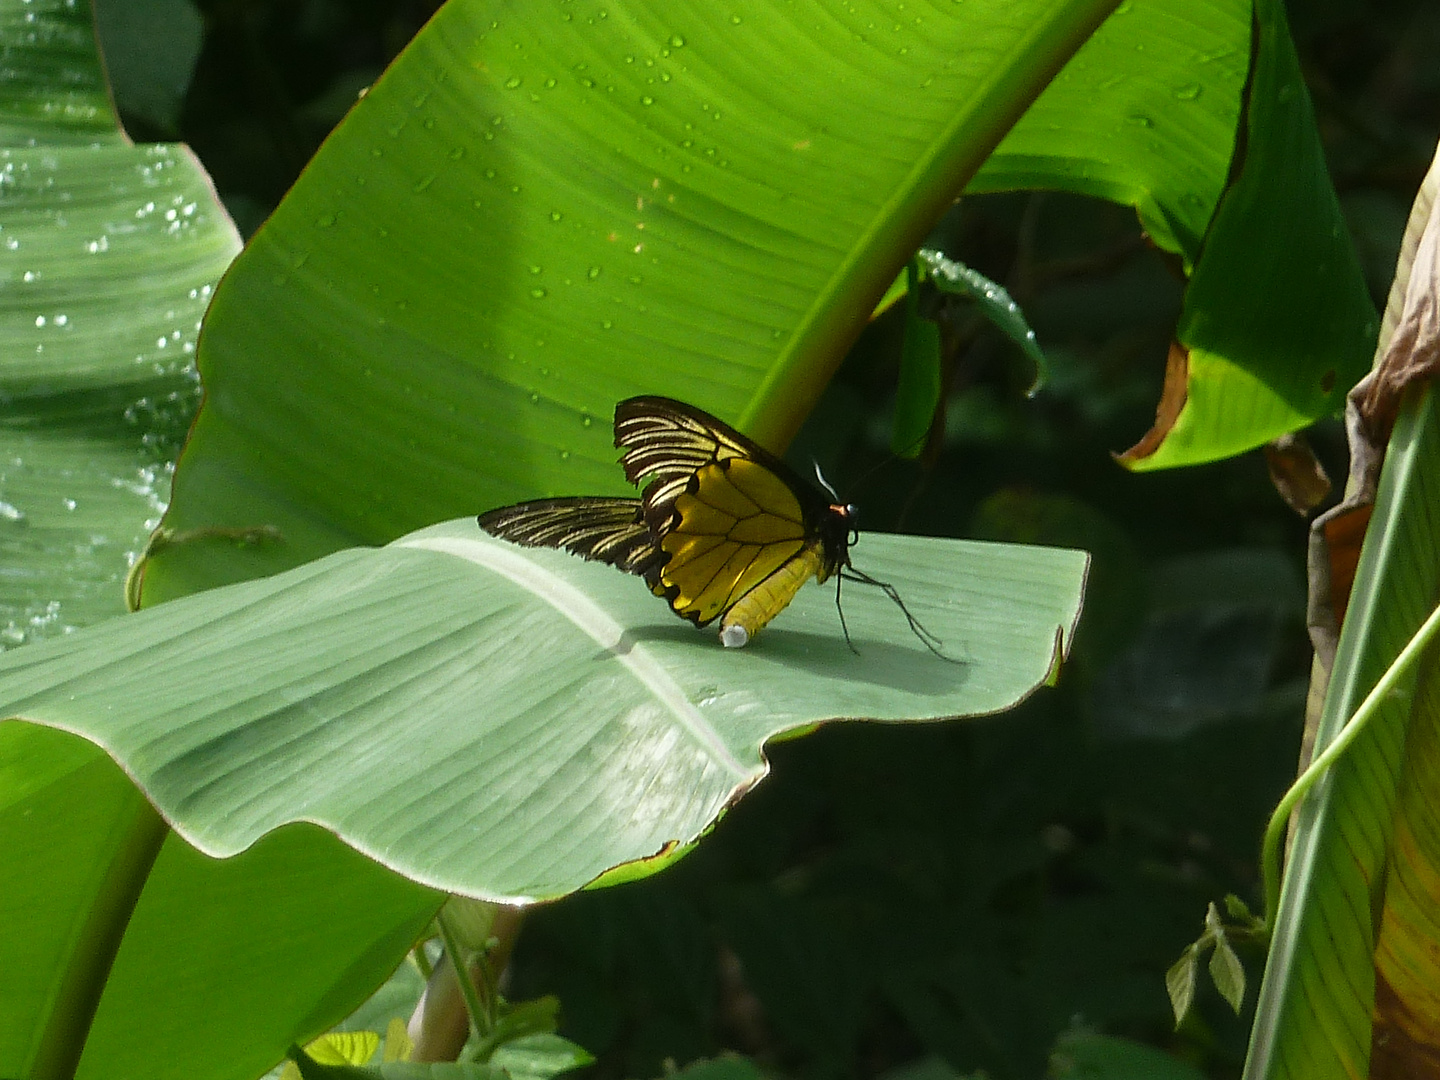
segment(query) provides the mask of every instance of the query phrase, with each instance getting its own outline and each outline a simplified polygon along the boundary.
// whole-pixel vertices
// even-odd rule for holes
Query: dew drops
[[[587,271],[587,277],[592,281],[598,278],[602,271],[602,267],[591,265]]]
[[[1140,127],[1150,129],[1155,127],[1155,121],[1150,117],[1143,114],[1133,114],[1128,117],[1128,121],[1133,124]]]
[[[413,185],[412,190],[417,194],[422,193],[428,189],[434,182],[435,176],[433,174],[423,177]]]
[[[552,223],[557,223],[563,220],[563,213],[557,210],[552,210],[550,213],[549,218]]]
[[[463,146],[456,146],[449,153],[449,159],[457,161],[463,159],[466,154],[466,148]]]
[[[680,48],[685,46],[686,42],[685,38],[681,34],[672,34],[669,40],[670,45],[676,48]]]
[[[570,450],[561,450],[559,456],[562,461],[568,461],[570,457]]]
[[[613,325],[612,320],[606,319],[601,321],[601,325],[602,329],[607,330],[612,329]]]
[[[533,392],[528,396],[532,404],[538,404],[540,400],[540,396],[537,392]]]
[[[1182,101],[1195,101],[1200,97],[1203,89],[1199,83],[1188,83],[1175,89],[1174,94],[1175,98]]]
[[[35,325],[37,328],[44,327],[47,322],[46,318],[43,316],[37,316],[35,319]]]
[[[730,20],[733,25],[740,25],[742,22],[742,17],[737,14],[733,14]]]
[[[519,88],[522,84],[522,80],[520,76],[512,76],[504,84],[507,89],[514,89]]]
[[[548,295],[548,291],[544,288],[538,287],[530,290],[530,296],[535,299],[542,299]]]
[[[649,95],[643,95],[640,100],[643,106],[650,106],[654,104],[654,98]]]
[[[589,429],[593,424],[593,418],[588,414],[582,414],[582,426]]]
[[[545,79],[544,87],[547,89],[553,89],[557,84],[557,80],[553,77]]]
[[[316,218],[315,225],[320,228],[328,228],[333,226],[336,222],[336,216],[332,213],[326,213]]]

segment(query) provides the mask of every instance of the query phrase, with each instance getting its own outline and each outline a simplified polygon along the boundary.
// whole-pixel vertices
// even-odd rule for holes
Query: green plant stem
[[[1262,845],[1261,863],[1265,906],[1265,926],[1269,932],[1273,932],[1278,913],[1283,866],[1282,846],[1291,813],[1308,792],[1354,741],[1377,712],[1380,705],[1409,671],[1440,630],[1440,606],[1439,605],[1401,651],[1339,733],[1294,783],[1279,802],[1268,824]]]
[[[459,984],[473,1027],[482,1040],[493,1030],[493,1017],[482,1005],[478,991],[470,976],[468,962],[460,945],[458,937],[450,926],[447,914],[443,908],[435,919],[444,945]]]
[[[425,951],[426,940],[422,940],[411,951],[412,960],[423,978],[428,982],[433,973],[433,967],[430,963]]]
[[[72,1080],[77,1070],[111,969],[138,901],[170,829],[138,789],[118,815],[111,864],[98,884],[91,903],[80,921],[46,1021],[38,1039],[27,1076],[33,1080]]]

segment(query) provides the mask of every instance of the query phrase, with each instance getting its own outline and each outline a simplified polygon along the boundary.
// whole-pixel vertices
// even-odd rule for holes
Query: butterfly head
[[[826,564],[829,568],[826,577],[840,567],[850,565],[849,547],[858,539],[856,524],[858,509],[854,504],[842,504],[837,502],[827,506],[818,530]]]

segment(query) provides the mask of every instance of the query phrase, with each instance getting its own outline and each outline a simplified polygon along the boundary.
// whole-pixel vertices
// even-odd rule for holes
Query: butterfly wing
[[[640,498],[584,497],[545,499],[494,510],[479,516],[479,524],[490,534],[527,546],[554,547],[643,576],[655,594],[665,597],[676,613],[702,627],[746,601],[736,615],[752,634],[783,608],[811,575],[824,581],[845,558],[845,521],[837,532],[834,508],[780,459],[719,420],[681,402],[661,397],[637,397],[620,402],[615,412],[615,439],[627,477],[634,483],[649,480]]]
[[[635,498],[613,498],[596,496],[544,499],[493,510],[479,516],[479,525],[490,534],[525,546],[561,548],[586,559],[605,562],[627,572],[644,576],[649,580],[663,557],[646,522],[642,500]]]
[[[642,495],[647,518],[659,536],[666,529],[675,500],[705,466],[739,458],[748,459],[776,477],[800,506],[808,525],[824,514],[824,500],[782,460],[720,420],[682,402],[659,396],[642,396],[624,400],[616,406],[614,427],[616,447],[623,451],[622,462],[627,478],[637,485],[646,477],[651,478]]]
[[[616,409],[615,438],[627,475],[634,483],[650,477],[642,496],[645,519],[663,557],[651,589],[667,599],[676,613],[700,626],[707,625],[798,558],[831,572],[819,525],[829,510],[818,494],[779,459],[721,421],[682,403],[667,398],[643,397],[620,402]],[[771,616],[794,595],[790,588]]]

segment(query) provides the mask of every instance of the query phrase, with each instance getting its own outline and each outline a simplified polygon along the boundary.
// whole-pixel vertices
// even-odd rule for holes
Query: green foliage
[[[513,903],[552,898],[580,888],[614,866],[640,861],[692,840],[766,773],[764,742],[787,729],[852,716],[897,720],[989,714],[1030,695],[1059,661],[1078,616],[1086,557],[1077,551],[875,535],[859,546],[865,565],[895,585],[958,659],[951,665],[924,650],[882,591],[854,589],[847,598],[857,657],[840,636],[829,590],[807,589],[756,647],[737,656],[679,620],[632,578],[553,550],[524,551],[483,536],[470,519],[432,528],[381,550],[355,549],[280,575],[177,601],[0,658],[1,713],[81,733],[112,753],[183,837],[212,856],[234,856],[287,821],[314,821],[407,877],[445,891]],[[334,765],[339,745],[351,756],[348,769]]]
[[[940,329],[934,321],[921,315],[919,310],[918,267],[913,259],[907,268],[907,288],[905,296],[905,322],[896,393],[896,411],[891,446],[896,455],[906,458],[916,458],[922,451],[940,403],[942,393],[941,348]]]
[[[1227,913],[1233,922],[1225,922],[1214,903],[1209,904],[1205,919],[1205,930],[1197,940],[1189,945],[1166,973],[1166,985],[1177,1027],[1181,1026],[1190,1015],[1198,986],[1200,965],[1208,952],[1210,956],[1208,971],[1212,982],[1222,998],[1237,1014],[1241,1011],[1246,989],[1245,969],[1231,942],[1248,942],[1268,937],[1268,930],[1263,920],[1252,915],[1243,901],[1232,894],[1225,898]]]
[[[538,993],[564,983],[568,1025],[638,1076],[745,1040],[729,1013],[716,1016],[715,986],[725,1006],[759,1000],[762,1036],[754,1048],[792,1073],[877,1072],[926,1054],[937,1076],[985,1065],[994,1076],[1030,1076],[1076,1010],[1106,1027],[1182,1049],[1223,1071],[1237,1062],[1240,1029],[1204,1007],[1177,1038],[1165,1031],[1159,973],[1190,929],[1200,898],[1250,888],[1253,832],[1294,757],[1298,616],[1273,574],[1250,595],[1174,599],[1174,583],[1218,568],[1234,582],[1299,550],[1299,526],[1269,498],[1253,460],[1161,479],[1114,476],[1104,451],[1126,444],[1148,421],[1181,294],[1123,215],[1069,198],[968,198],[934,238],[951,254],[1006,283],[1056,360],[1052,389],[1025,405],[999,334],[964,327],[929,471],[877,484],[862,495],[867,523],[907,523],[922,532],[1040,541],[1095,550],[1095,620],[1082,632],[1073,667],[1052,699],[968,732],[832,731],[774,751],[781,775],[718,827],[715,835],[662,880],[576,897],[541,915],[516,971]],[[364,217],[434,201],[463,248],[476,209],[445,185],[468,168],[424,136],[421,77],[376,107],[420,111],[396,137],[437,161],[372,172],[363,155],[391,138],[358,139],[318,168],[291,224],[274,228],[270,268],[294,287],[247,284],[267,315],[333,283],[354,303],[274,362],[227,362],[209,372],[213,400],[243,388],[255,400],[211,429],[157,563],[151,601],[224,579],[270,572],[359,539],[388,539],[424,518],[427,490],[456,511],[538,490],[585,489],[611,465],[602,428],[616,389],[538,360],[527,321],[507,326],[518,360],[489,368],[514,406],[452,396],[480,320],[464,307],[470,289],[525,305],[531,264],[554,274],[582,245],[536,246],[544,261],[475,267],[474,243],[437,275],[426,254],[434,246],[390,228],[396,244],[353,263],[320,248],[326,228],[363,233]],[[343,1013],[373,985],[432,914],[438,898],[378,872],[316,829],[282,832],[219,864],[167,838],[108,757],[65,735],[17,724],[0,725],[0,834],[24,866],[1,901],[12,934],[5,939],[0,1069],[83,1028],[85,998],[125,932],[80,1075],[252,1075]],[[1083,191],[1137,206],[1151,238],[1193,270],[1209,253],[1200,241],[1221,198],[1247,69],[1249,25],[1244,3],[1125,5],[1003,141],[971,186]],[[423,4],[205,5],[207,44],[192,91],[172,113],[176,78],[158,109],[118,93],[132,131],[166,136],[172,122],[199,147],[231,206],[253,226],[330,126],[424,17]],[[102,371],[94,409],[60,386],[63,409],[11,404],[16,427],[78,439],[16,441],[37,493],[84,482],[75,512],[25,510],[43,527],[8,552],[17,566],[58,556],[36,593],[76,605],[38,627],[25,606],[13,618],[25,635],[118,613],[125,553],[141,550],[194,384],[160,392]],[[50,132],[56,144],[120,143],[80,5],[0,3],[7,65],[0,85],[8,145]],[[848,495],[893,436],[894,322],[881,319],[851,355],[797,445],[798,462],[813,451]],[[730,370],[690,395],[769,425],[756,373],[777,358],[807,356],[803,332],[774,347],[755,337],[746,363],[731,370],[712,363],[727,347],[690,301],[638,285],[645,298],[620,305],[633,330],[648,316],[680,313],[644,346],[647,361],[698,344],[709,370]],[[1387,193],[1352,189],[1406,173],[1403,139],[1349,159],[1347,206],[1356,212],[1372,277],[1384,287]],[[669,145],[644,122],[672,103],[576,111],[574,128],[623,135],[617,158],[648,183],[646,150]],[[544,217],[533,233],[484,232],[530,243],[552,220],[607,214],[631,228],[636,187],[627,173],[596,203],[524,204]],[[727,213],[708,219],[731,241],[748,239],[730,225],[765,199],[731,199],[735,175],[804,187],[769,162],[763,174],[694,161]],[[472,427],[524,411],[528,391],[550,403],[523,442],[477,453]],[[340,409],[363,413],[359,424],[290,458],[290,434],[336,426]],[[604,917],[569,952],[555,948],[556,927],[599,904]],[[512,158],[527,200],[572,177]],[[754,49],[706,54],[734,97]],[[360,175],[400,180],[376,203],[336,194]],[[868,143],[849,162],[826,159],[844,197],[861,182]],[[595,329],[549,340],[569,358],[606,351]],[[22,318],[11,338],[22,346],[14,369],[35,389],[29,347],[43,340]],[[351,387],[364,377],[366,337],[382,340],[391,367],[369,365],[380,392]],[[722,276],[714,250],[693,251],[701,300]],[[837,298],[855,316],[895,267]],[[761,44],[783,50],[772,73],[803,68],[772,22]],[[884,129],[868,109],[835,129],[851,141]],[[763,278],[774,301],[793,311],[793,270]],[[776,393],[793,428],[819,390]],[[918,243],[922,215],[879,239],[900,249]],[[105,535],[100,558],[72,559],[72,536]],[[567,139],[497,133],[507,145],[567,149]],[[258,349],[266,335],[228,329],[230,356]],[[229,112],[238,87],[261,88],[253,117]],[[112,482],[159,463],[133,500]],[[139,327],[154,311],[130,298],[116,309]],[[689,58],[735,32],[687,36]],[[1298,385],[1323,374],[1326,356],[1292,369]],[[1125,1046],[1079,1057],[1123,1069]],[[605,316],[583,304],[555,319],[557,326]],[[46,1020],[33,1007],[57,999],[79,1009]],[[620,52],[603,54],[618,87],[629,77]],[[724,97],[721,126],[755,114]],[[911,92],[899,114],[912,124],[928,94]],[[144,397],[161,416],[115,420]],[[374,305],[365,295],[372,269],[390,290]],[[645,219],[661,243],[694,238]],[[608,158],[572,138],[576,163]],[[469,47],[462,37],[430,38],[427,48]],[[995,46],[969,37],[956,58]],[[807,207],[801,222],[817,225],[827,207]]]
[[[1432,993],[1433,967],[1423,960],[1430,940],[1423,912],[1432,906],[1424,880],[1440,858],[1440,846],[1427,822],[1433,819],[1437,719],[1436,683],[1420,659],[1436,628],[1433,616],[1437,539],[1429,511],[1440,467],[1440,430],[1432,394],[1411,395],[1391,438],[1326,695],[1316,746],[1349,742],[1311,797],[1300,805],[1261,995],[1262,1007],[1247,1069],[1256,1078],[1362,1076],[1372,1061],[1374,1026],[1386,1005]],[[1401,1043],[1385,1051],[1401,1062],[1412,1050]]]

